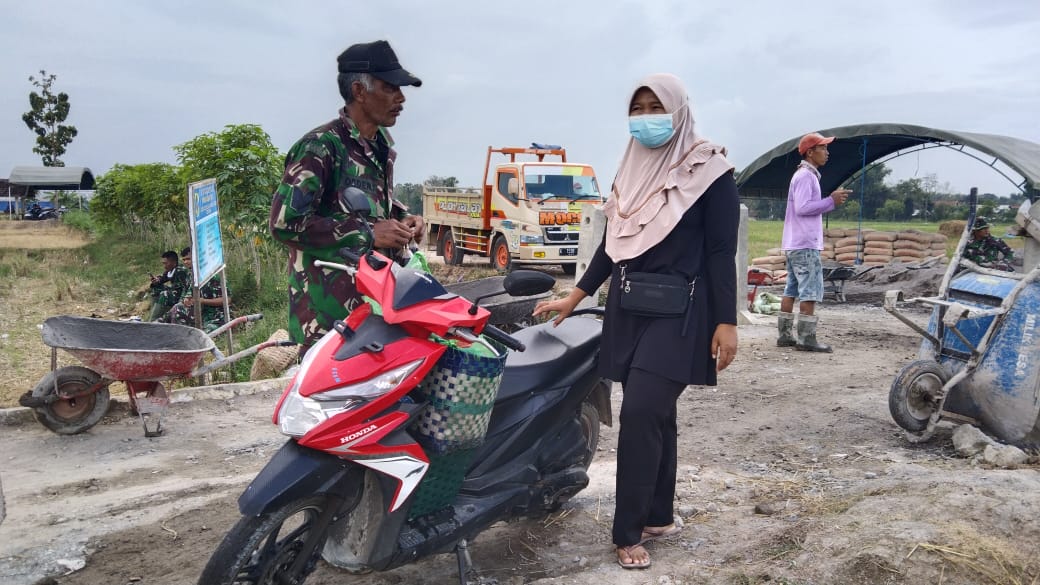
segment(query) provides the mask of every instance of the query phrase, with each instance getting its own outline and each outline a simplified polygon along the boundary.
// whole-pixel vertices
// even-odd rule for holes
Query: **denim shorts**
[[[823,300],[824,287],[823,274],[820,251],[813,249],[788,250],[786,258],[787,280],[783,296],[796,298],[801,301],[819,302]]]

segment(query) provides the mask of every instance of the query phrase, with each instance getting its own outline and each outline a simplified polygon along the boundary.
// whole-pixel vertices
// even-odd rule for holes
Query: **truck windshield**
[[[576,171],[580,172],[585,169],[573,169],[565,167],[555,167],[551,168],[530,168],[525,170],[525,187],[528,198],[533,200],[564,199],[572,200],[587,199],[600,199],[600,194],[598,184],[595,177],[591,175],[572,174]]]

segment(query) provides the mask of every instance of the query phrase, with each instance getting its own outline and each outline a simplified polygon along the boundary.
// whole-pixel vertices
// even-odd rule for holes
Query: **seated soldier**
[[[190,276],[188,270],[179,263],[177,254],[173,251],[167,251],[162,254],[161,259],[163,267],[163,273],[157,276],[151,275],[150,291],[152,300],[152,307],[148,321],[156,321],[170,310],[184,295],[185,291],[190,289]]]
[[[199,288],[199,297],[197,301],[201,305],[202,321],[201,329],[208,332],[213,331],[227,322],[224,313],[225,293],[230,303],[230,290],[225,292],[221,286],[221,280],[219,276],[214,276],[205,284]],[[197,300],[193,298],[190,286],[180,301],[164,315],[158,321],[189,326],[195,326],[194,304]],[[181,251],[181,258],[184,264],[189,270],[192,266],[192,249],[188,247]]]
[[[962,257],[983,267],[1007,271],[1012,271],[1013,252],[1009,246],[1001,240],[990,235],[990,226],[984,218],[977,218],[972,228],[972,240],[966,245]]]

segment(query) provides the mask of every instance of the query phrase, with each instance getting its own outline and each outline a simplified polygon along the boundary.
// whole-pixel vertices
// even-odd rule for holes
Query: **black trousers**
[[[677,456],[677,400],[687,385],[640,369],[631,369],[623,386],[623,398],[619,420],[620,424],[617,453],[616,500],[612,534],[614,544],[618,546],[630,546],[639,542],[644,526],[665,526],[672,523],[676,478]]]

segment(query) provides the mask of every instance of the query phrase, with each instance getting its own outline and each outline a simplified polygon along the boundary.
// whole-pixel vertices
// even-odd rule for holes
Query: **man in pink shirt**
[[[802,137],[797,148],[802,158],[790,182],[781,248],[786,252],[787,283],[783,295],[778,321],[779,336],[776,344],[781,347],[794,346],[796,350],[831,353],[831,347],[816,340],[817,318],[814,314],[815,303],[823,300],[823,272],[820,253],[824,249],[822,216],[845,202],[852,190],[838,189],[825,198],[821,198],[820,175],[819,168],[826,164],[829,157],[828,146],[834,139],[813,132]],[[794,301],[799,298],[799,317],[795,328]]]

